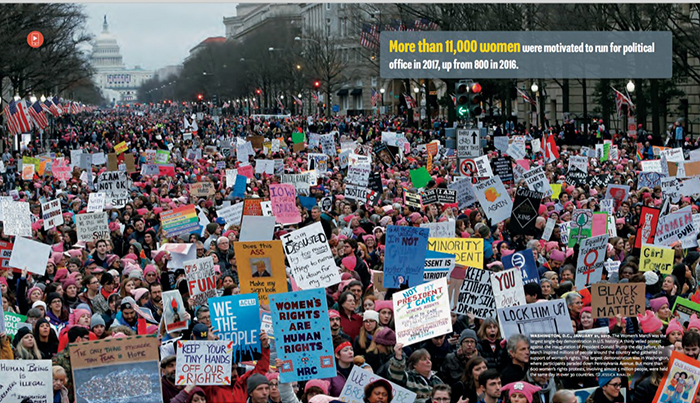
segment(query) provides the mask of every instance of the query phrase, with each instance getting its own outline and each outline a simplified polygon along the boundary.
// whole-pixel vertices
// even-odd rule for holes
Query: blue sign
[[[277,356],[283,362],[279,370],[281,383],[333,377],[337,375],[326,298],[325,289],[311,289],[311,290],[274,294],[269,296]]]
[[[523,284],[531,283],[535,282],[539,284],[539,274],[532,250],[530,248],[505,256],[502,259],[504,270],[516,267],[520,268],[523,279]]]
[[[332,111],[335,112],[339,112],[339,107],[337,104],[332,106]]]
[[[423,283],[426,253],[428,242],[429,232],[429,228],[422,228],[403,226],[388,226],[386,234],[386,241],[384,271],[384,288],[398,288],[403,284],[407,284],[410,286],[415,286]]]
[[[238,198],[244,198],[247,183],[247,179],[245,176],[241,175],[237,175],[236,181],[232,192],[233,193],[233,197]]]
[[[219,340],[234,341],[233,353],[235,362],[239,362],[245,353],[260,352],[260,332],[261,326],[259,304],[257,294],[251,293],[212,298],[208,300],[210,311],[212,327],[218,331]]]
[[[309,210],[313,209],[312,208],[317,206],[317,200],[315,197],[311,197],[299,196],[298,197],[302,206],[303,207]]]

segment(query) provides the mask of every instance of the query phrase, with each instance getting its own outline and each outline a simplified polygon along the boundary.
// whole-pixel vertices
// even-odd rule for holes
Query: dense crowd
[[[386,227],[455,221],[457,238],[483,238],[485,270],[502,271],[502,258],[517,251],[532,249],[540,279],[523,287],[528,305],[559,298],[566,302],[576,332],[604,327],[610,333],[666,335],[660,349],[678,351],[696,360],[700,351],[700,320],[694,315],[686,323],[671,312],[677,297],[697,300],[700,252],[676,242],[672,275],[640,270],[640,256],[634,245],[642,206],[661,207],[665,199],[660,187],[637,187],[642,160],[655,159],[652,143],[664,142],[639,130],[639,136],[611,135],[599,121],[585,134],[570,121],[546,129],[490,126],[483,153],[491,159],[503,154],[495,148],[494,137],[522,135],[531,140],[553,133],[560,157],[551,160],[529,147],[525,160],[543,167],[550,184],[561,184],[561,193],[542,199],[533,235],[513,234],[508,220],[492,224],[478,202],[468,206],[436,203],[419,208],[404,203],[405,192],[415,192],[409,171],[428,166],[431,178],[425,189],[445,188],[460,177],[454,153],[441,151],[429,159],[425,144],[437,140],[445,148],[445,122],[437,120],[419,130],[408,125],[404,117],[332,117],[310,116],[267,118],[241,116],[201,117],[196,134],[186,137],[182,112],[115,110],[64,116],[49,129],[53,137],[46,148],[36,140],[18,152],[6,147],[2,157],[6,171],[2,175],[3,196],[18,189],[17,200],[29,201],[33,215],[32,238],[52,246],[45,275],[32,275],[32,268],[0,271],[3,311],[25,315],[28,326],[19,328],[15,337],[0,335],[0,359],[52,359],[54,364],[55,402],[71,402],[76,400],[68,344],[154,332],[160,336],[163,403],[284,402],[330,402],[338,399],[353,367],[357,365],[417,394],[414,402],[463,403],[575,403],[574,390],[593,388],[585,403],[623,402],[622,389],[628,402],[651,403],[664,373],[658,371],[632,375],[606,371],[579,378],[534,376],[529,372],[530,340],[521,334],[504,339],[497,319],[452,314],[452,332],[407,347],[397,342],[391,296],[395,291],[373,283],[384,266]],[[373,157],[371,168],[381,176],[382,192],[375,204],[344,198],[346,168],[341,168],[337,155],[329,158],[328,170],[308,192],[320,205],[309,209],[298,202],[302,223],[275,227],[274,239],[301,227],[321,222],[343,281],[326,289],[337,376],[300,383],[281,383],[267,334],[261,333],[262,351],[253,365],[233,365],[231,386],[176,386],[173,340],[216,339],[209,310],[190,297],[184,270],[170,268],[171,255],[161,247],[166,243],[193,243],[198,258],[211,256],[216,266],[218,296],[240,293],[238,267],[234,247],[242,228],[217,217],[216,211],[238,200],[221,167],[239,168],[235,152],[224,153],[221,146],[252,135],[281,140],[279,152],[257,147],[248,162],[258,159],[283,159],[283,173],[300,173],[308,169],[308,152],[322,153],[321,146],[295,151],[292,133],[333,133],[336,147],[354,141],[353,152],[371,157],[384,132],[402,132],[410,145],[387,160]],[[616,272],[604,272],[602,282],[635,282],[645,287],[646,316],[592,319],[590,291],[575,288],[577,249],[564,245],[559,225],[570,221],[576,208],[600,211],[606,184],[566,183],[570,157],[581,155],[581,147],[611,140],[620,154],[605,161],[589,156],[589,175],[610,174],[609,184],[630,185],[629,197],[613,211],[617,237],[610,238],[606,258],[620,264]],[[69,181],[60,181],[47,173],[23,181],[18,165],[23,156],[70,156],[73,148],[87,153],[113,153],[116,145],[125,141],[136,160],[136,172],[130,174],[130,201],[124,208],[108,210],[110,238],[80,243],[77,238],[75,216],[85,212],[91,188],[77,165]],[[192,203],[210,222],[182,238],[165,235],[159,217],[167,211]],[[147,382],[127,382],[123,372],[117,381],[97,375],[77,392],[103,402],[120,391],[148,390]],[[160,323],[164,312],[162,292],[178,290],[183,298],[190,324],[187,330],[168,333]],[[169,150],[174,175],[141,175],[146,150]],[[245,198],[270,199],[269,184],[280,183],[279,172],[274,175],[256,174],[246,185]],[[66,224],[46,231],[42,226],[40,203],[58,198]],[[363,401],[373,403],[393,401],[392,386],[381,379],[366,386]],[[689,401],[688,393],[696,385],[685,376],[669,393],[668,401]],[[190,184],[210,181],[217,191],[210,197],[191,196]],[[670,212],[689,206],[697,213],[700,205],[695,198],[685,197],[667,207]],[[548,240],[542,240],[548,218],[557,223]],[[330,209],[320,208],[322,198],[333,197]],[[512,198],[521,183],[506,184]],[[107,169],[101,165],[91,166],[95,177]],[[13,239],[0,231],[0,242]],[[147,328],[139,328],[139,318],[147,321]],[[678,146],[690,148],[690,139]]]

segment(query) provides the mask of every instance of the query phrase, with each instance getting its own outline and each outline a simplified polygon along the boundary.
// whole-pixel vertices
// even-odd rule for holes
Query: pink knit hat
[[[665,333],[667,337],[671,332],[675,331],[679,331],[682,335],[684,334],[684,330],[682,326],[678,320],[674,318],[670,321]]]
[[[383,309],[389,309],[393,311],[393,305],[392,301],[386,300],[376,300],[375,303],[375,311],[379,312]]]
[[[143,297],[144,294],[148,293],[148,289],[144,288],[139,288],[132,290],[131,293],[134,298],[134,299],[138,304],[139,299]]]
[[[350,255],[342,259],[342,264],[346,269],[354,271],[357,264],[357,260],[355,256],[354,255]]]
[[[697,316],[696,314],[692,314],[688,325],[686,329],[688,330],[692,328],[699,329],[700,329],[700,320]]]
[[[658,312],[662,307],[664,305],[669,305],[669,301],[668,301],[667,297],[663,296],[665,297],[660,297],[653,299],[652,298],[649,302],[650,306],[654,313],[658,313]]]
[[[640,315],[636,315],[641,326],[642,330],[644,334],[650,334],[655,332],[659,330],[663,327],[663,322],[651,311],[647,310],[644,316]]]

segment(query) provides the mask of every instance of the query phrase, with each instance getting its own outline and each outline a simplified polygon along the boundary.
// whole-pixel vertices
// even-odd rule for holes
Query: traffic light
[[[199,94],[198,93],[197,98],[199,101],[203,100],[203,95],[201,94]]]
[[[456,104],[455,106],[458,118],[464,118],[468,116],[469,112],[469,83],[465,81],[461,81],[455,84],[455,90]]]
[[[483,97],[481,93],[482,89],[479,83],[473,82],[475,83],[471,83],[469,93],[469,112],[473,118],[474,117],[481,115],[482,111],[481,103],[483,102]]]
[[[261,90],[260,89],[256,89],[256,91],[255,91],[257,95],[260,95],[261,94]]]
[[[313,84],[315,89],[319,89],[321,85],[320,81],[317,80],[316,82],[315,80]]]

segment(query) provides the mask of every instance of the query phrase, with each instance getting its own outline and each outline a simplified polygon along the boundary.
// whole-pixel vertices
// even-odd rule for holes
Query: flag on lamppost
[[[622,105],[628,105],[628,117],[635,108],[635,107],[630,97],[617,90],[613,87],[611,87],[615,93],[615,98],[616,106],[618,117],[622,117]]]
[[[524,101],[529,103],[534,106],[537,106],[536,100],[531,97],[530,95],[516,87],[517,92],[521,95]]]

